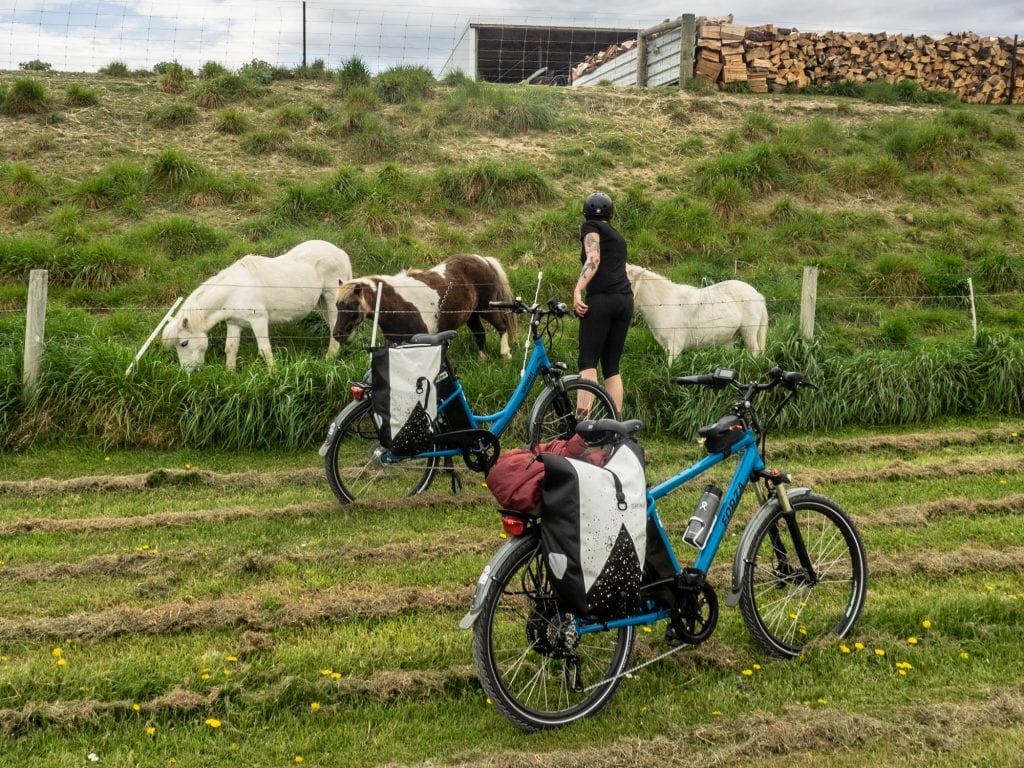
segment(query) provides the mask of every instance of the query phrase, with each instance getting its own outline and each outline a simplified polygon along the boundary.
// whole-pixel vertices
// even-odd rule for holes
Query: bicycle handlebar
[[[547,303],[547,309],[543,309],[540,304],[527,305],[520,299],[505,301],[492,301],[488,303],[492,308],[507,310],[515,314],[533,314],[538,317],[550,315],[560,318],[570,314],[567,305],[563,302],[558,301],[557,297],[552,297]]]
[[[710,374],[695,375],[676,377],[675,382],[680,385],[687,386],[703,386],[714,389],[720,389],[731,386],[739,390],[745,390],[751,393],[765,390],[780,386],[795,392],[801,386],[817,388],[813,383],[807,380],[801,372],[795,371],[785,371],[775,366],[768,373],[769,381],[764,383],[760,382],[743,383],[738,380],[736,370],[727,368],[718,368]]]

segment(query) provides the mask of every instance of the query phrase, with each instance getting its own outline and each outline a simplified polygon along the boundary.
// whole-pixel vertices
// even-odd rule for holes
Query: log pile
[[[632,38],[617,44],[613,44],[598,52],[589,56],[578,64],[571,67],[570,83],[579,77],[593,71],[603,64],[623,53],[636,47],[638,39]]]
[[[750,91],[794,90],[848,80],[863,84],[879,78],[891,82],[914,80],[922,89],[953,91],[963,101],[975,103],[1007,103],[1012,77],[1015,82],[1013,103],[1024,103],[1024,44],[1015,50],[1013,38],[984,38],[972,33],[952,34],[936,39],[924,36],[886,34],[804,33],[771,25],[748,27],[732,24],[732,17],[700,18],[697,25],[695,75],[712,84],[746,83]]]

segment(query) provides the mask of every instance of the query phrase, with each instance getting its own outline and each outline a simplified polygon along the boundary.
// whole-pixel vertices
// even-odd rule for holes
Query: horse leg
[[[272,367],[274,360],[269,338],[269,332],[268,321],[266,317],[256,317],[251,320],[250,324],[256,339],[257,344],[261,355],[264,359],[268,367]]]
[[[225,353],[226,359],[226,368],[233,371],[237,369],[237,357],[240,344],[241,326],[231,322],[227,322],[226,327]]]
[[[479,349],[479,355],[480,359],[486,359],[486,340],[485,331],[479,314],[473,313],[468,319],[466,324],[470,329],[473,335],[475,341]]]
[[[336,290],[332,288],[323,292],[320,297],[321,313],[328,326],[330,336],[330,340],[326,356],[328,358],[333,358],[338,355],[340,348],[340,343],[333,338],[333,331],[336,324],[338,312],[335,300]]]
[[[496,330],[499,334],[500,352],[502,359],[511,359],[510,342],[510,323],[505,313],[490,311],[482,314],[483,319],[487,320]]]

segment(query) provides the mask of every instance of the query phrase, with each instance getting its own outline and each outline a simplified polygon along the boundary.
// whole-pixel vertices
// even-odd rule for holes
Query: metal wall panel
[[[646,40],[647,56],[648,87],[678,83],[681,45],[681,28],[675,27],[654,38]],[[637,50],[633,48],[606,62],[593,71],[581,76],[572,82],[574,86],[594,85],[606,80],[617,86],[635,86],[637,82],[636,64]]]

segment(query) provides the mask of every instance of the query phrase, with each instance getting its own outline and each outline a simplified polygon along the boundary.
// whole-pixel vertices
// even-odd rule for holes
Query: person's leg
[[[605,295],[587,296],[588,312],[579,321],[579,352],[578,365],[581,377],[597,382],[597,365],[605,347],[609,329],[609,317],[605,303]],[[577,395],[577,410],[578,418],[587,418],[591,409],[592,393],[580,391]]]
[[[592,401],[592,393],[581,390],[577,392],[577,419],[584,419],[588,418]],[[588,368],[580,371],[581,378],[597,381],[597,372],[596,368]]]
[[[604,386],[610,396],[616,407],[617,411],[621,417],[624,394],[624,389],[622,379],[620,374],[616,374],[605,378],[604,382]]]

